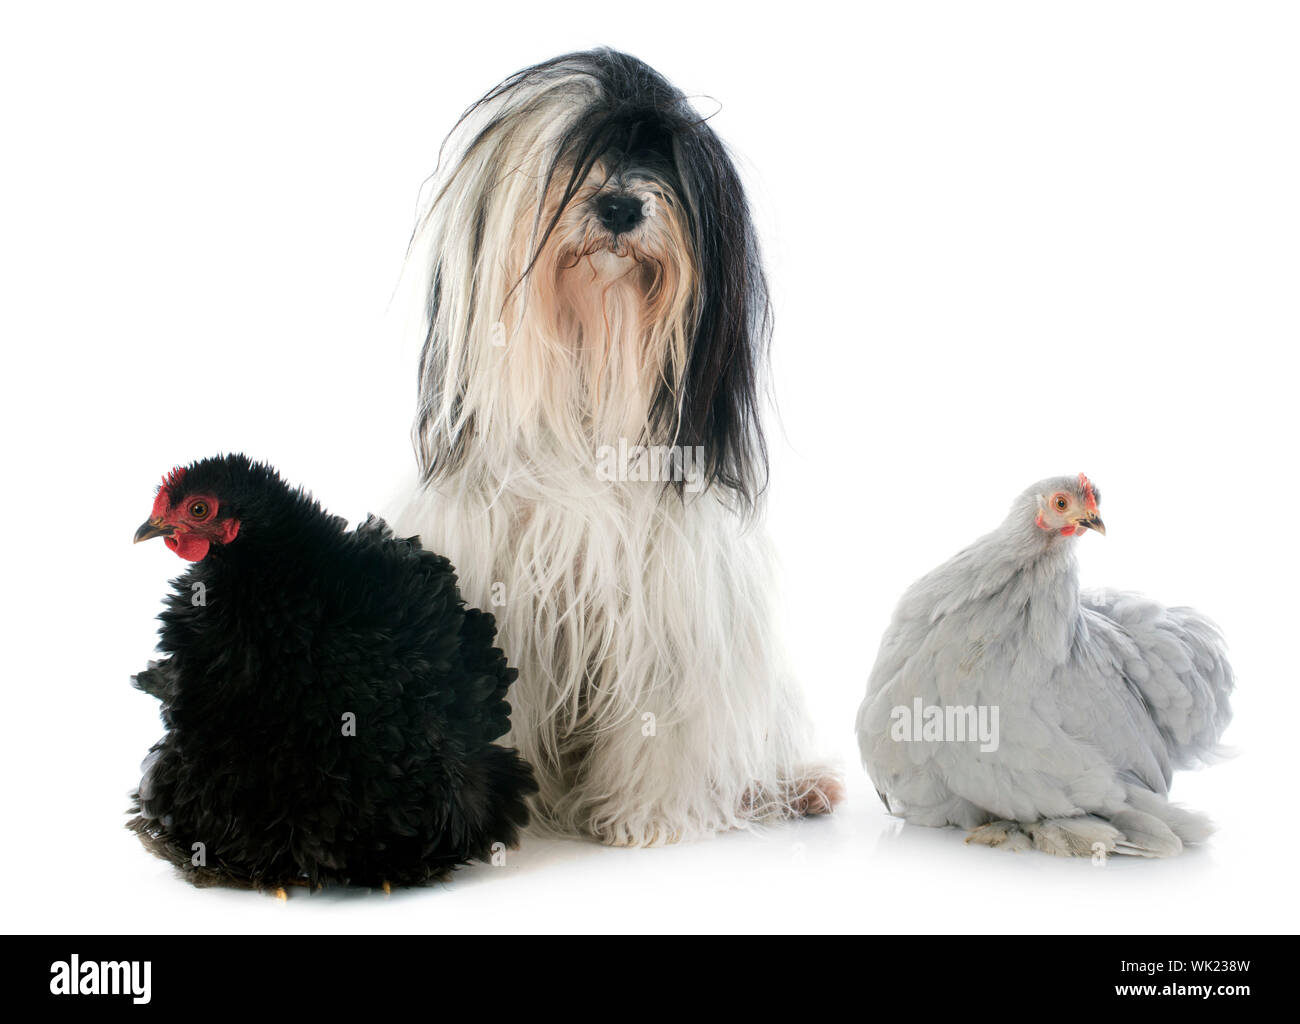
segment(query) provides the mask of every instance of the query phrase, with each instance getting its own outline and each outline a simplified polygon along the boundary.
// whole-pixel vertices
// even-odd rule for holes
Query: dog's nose
[[[643,201],[637,197],[625,194],[608,194],[599,197],[596,201],[596,213],[603,226],[616,236],[635,228],[643,219]]]

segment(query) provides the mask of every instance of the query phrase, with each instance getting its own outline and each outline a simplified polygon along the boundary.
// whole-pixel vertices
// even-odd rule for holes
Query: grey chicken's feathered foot
[[[1182,852],[1184,845],[1202,842],[1213,831],[1208,818],[1171,804],[1158,795],[1133,787],[1128,788],[1129,805],[1105,819],[1091,815],[1049,819],[1033,822],[993,821],[972,830],[964,841],[1019,852],[1030,848],[1058,856],[1092,856],[1098,853],[1157,858],[1175,856]]]
[[[1112,853],[1123,852],[1124,836],[1115,827],[1099,818],[1085,815],[1073,818],[1047,819],[1030,823],[995,821],[974,829],[966,838],[966,842],[1006,849],[1015,852],[1032,849],[1058,856],[1092,857],[1097,852]]]

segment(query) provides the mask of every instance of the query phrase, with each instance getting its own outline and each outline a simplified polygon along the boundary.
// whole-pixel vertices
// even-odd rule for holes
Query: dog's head
[[[514,74],[469,108],[448,139],[411,252],[427,273],[428,305],[416,437],[427,479],[453,470],[489,428],[519,445],[531,439],[591,454],[592,446],[617,441],[698,447],[704,451],[706,480],[750,505],[765,483],[766,453],[758,415],[758,378],[770,331],[768,298],[751,220],[737,170],[720,140],[679,90],[646,64],[624,53],[600,50],[562,56]]]

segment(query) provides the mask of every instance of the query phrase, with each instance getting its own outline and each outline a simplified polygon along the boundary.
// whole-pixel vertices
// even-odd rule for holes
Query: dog
[[[843,791],[838,773],[809,761],[810,730],[800,691],[788,673],[772,622],[772,556],[760,524],[769,464],[760,410],[771,325],[768,293],[752,220],[736,166],[716,134],[676,87],[632,55],[603,49],[565,55],[517,72],[472,105],[449,134],[425,194],[406,263],[422,302],[418,409],[413,432],[420,476],[396,516],[396,526],[454,560],[466,599],[495,611],[502,647],[518,669],[508,741],[533,765],[540,784],[535,816],[549,832],[628,846],[660,845],[832,809]]]

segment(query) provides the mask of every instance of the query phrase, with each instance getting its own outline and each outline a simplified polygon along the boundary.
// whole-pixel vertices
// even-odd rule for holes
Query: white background
[[[1297,775],[1295,363],[1300,261],[1300,18],[1286,3],[625,4],[500,1],[458,4],[9,4],[0,24],[0,293],[5,362],[3,856],[7,931],[505,930],[1100,931],[1288,930],[1294,928]],[[560,52],[605,43],[637,53],[694,96],[742,161],[766,248],[776,301],[775,381],[780,410],[769,524],[786,563],[789,639],[828,751],[842,759],[850,797],[833,819],[650,852],[529,839],[504,868],[471,867],[435,891],[273,898],[188,888],[121,827],[140,759],[160,732],[156,703],[127,682],[152,653],[159,598],[182,565],[163,547],[130,545],[163,470],[224,449],[266,458],[349,519],[384,510],[409,467],[415,350],[388,314],[421,183],[458,112],[507,73]],[[880,635],[904,586],[1000,520],[1013,496],[1036,478],[1085,470],[1101,485],[1109,535],[1079,541],[1085,583],[1133,588],[1208,611],[1227,631],[1239,677],[1232,761],[1177,779],[1173,794],[1221,823],[1213,843],[1173,861],[1091,863],[965,847],[958,832],[905,828],[885,815],[856,759],[851,726]]]

